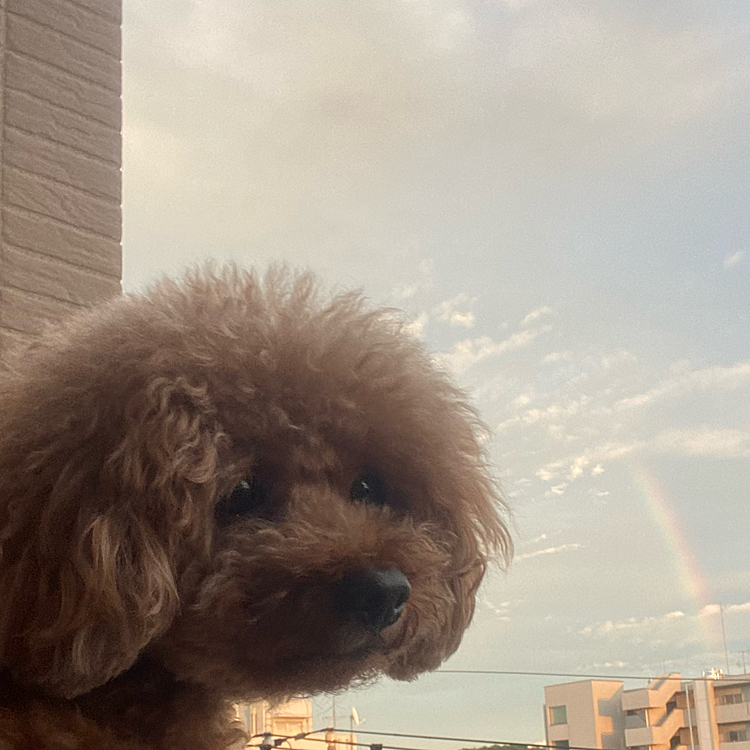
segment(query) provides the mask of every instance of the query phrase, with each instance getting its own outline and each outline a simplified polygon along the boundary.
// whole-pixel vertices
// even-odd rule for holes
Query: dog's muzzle
[[[349,616],[359,623],[379,633],[398,620],[410,595],[410,585],[408,579],[396,568],[377,570],[370,570],[346,576],[336,584],[334,600],[337,611],[342,615]]]

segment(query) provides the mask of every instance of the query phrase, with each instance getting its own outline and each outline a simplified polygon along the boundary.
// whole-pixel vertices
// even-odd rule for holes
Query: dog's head
[[[486,467],[480,439],[481,425],[463,397],[388,312],[367,310],[356,294],[321,302],[310,277],[271,272],[264,281],[232,268],[215,274],[207,270],[190,274],[180,283],[164,281],[144,296],[125,297],[73,320],[40,342],[0,380],[0,664],[18,679],[67,697],[84,693],[128,669],[143,651],[164,663],[178,678],[199,682],[232,698],[333,690],[382,673],[402,680],[436,667],[456,649],[473,613],[476,591],[491,555],[508,555],[511,543],[497,510],[502,506]]]

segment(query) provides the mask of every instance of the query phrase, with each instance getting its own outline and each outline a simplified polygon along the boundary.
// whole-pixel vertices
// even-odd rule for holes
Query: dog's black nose
[[[381,631],[398,620],[410,595],[410,585],[406,577],[396,568],[365,571],[347,576],[337,583],[335,593],[335,604],[340,613],[351,616],[360,623],[377,631]]]

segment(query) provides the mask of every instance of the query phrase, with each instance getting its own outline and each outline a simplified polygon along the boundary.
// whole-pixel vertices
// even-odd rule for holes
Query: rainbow
[[[654,472],[639,462],[632,465],[635,481],[644,499],[647,510],[664,539],[676,576],[684,593],[691,602],[696,616],[705,607],[713,604],[707,580],[700,567],[695,553],[684,530],[675,502]],[[722,651],[722,637],[720,620],[718,615],[701,614],[697,619],[703,641],[711,652]]]

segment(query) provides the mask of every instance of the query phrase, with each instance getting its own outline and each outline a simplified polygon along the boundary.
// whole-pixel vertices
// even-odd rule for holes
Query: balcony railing
[[[651,682],[647,688],[624,691],[622,695],[622,710],[631,710],[664,706],[681,688],[680,675],[675,673],[665,677],[661,677]]]
[[[634,728],[627,728],[627,720],[625,733],[626,745],[630,747],[669,744],[670,740],[680,728],[688,726],[685,713],[682,709],[674,709],[663,717],[659,722],[653,725]],[[740,750],[738,747],[729,750]]]
[[[631,715],[626,715],[625,720],[625,729],[639,729],[647,727],[646,721],[644,716],[637,714]]]

